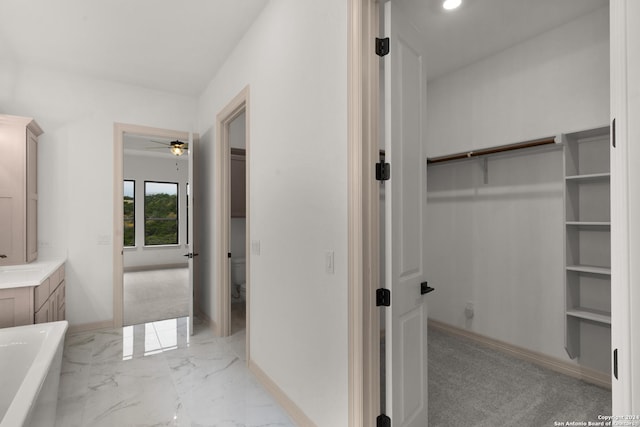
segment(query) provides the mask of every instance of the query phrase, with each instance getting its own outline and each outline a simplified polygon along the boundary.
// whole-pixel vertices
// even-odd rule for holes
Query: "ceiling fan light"
[[[463,0],[444,0],[443,4],[443,8],[447,10],[452,10],[457,8],[461,5],[462,1]]]
[[[171,153],[175,155],[176,156],[180,156],[183,154],[184,150],[185,144],[179,141],[180,140],[176,140],[171,142],[169,148]]]

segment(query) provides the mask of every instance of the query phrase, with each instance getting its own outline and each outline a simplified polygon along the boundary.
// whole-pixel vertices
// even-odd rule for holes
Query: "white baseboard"
[[[267,389],[277,402],[288,414],[294,422],[294,423],[300,427],[317,427],[308,417],[278,386],[261,368],[256,365],[253,361],[249,360],[248,363],[249,370],[253,373],[261,384]]]
[[[569,363],[565,361],[504,342],[490,338],[472,331],[467,330],[431,319],[428,319],[429,327],[454,335],[461,336],[472,340],[480,344],[508,354],[515,357],[535,364],[560,373],[594,384],[604,388],[611,389],[611,375],[588,368]]]
[[[106,321],[93,322],[81,324],[70,325],[67,332],[68,334],[72,334],[82,332],[95,331],[109,329],[113,328],[114,326],[113,320],[104,320]]]

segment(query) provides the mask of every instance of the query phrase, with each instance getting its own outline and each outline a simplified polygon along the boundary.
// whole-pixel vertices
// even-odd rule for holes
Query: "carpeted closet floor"
[[[480,345],[470,340],[445,333],[429,327],[428,364],[429,386],[429,427],[450,426],[454,427],[497,426],[554,426],[554,422],[579,422],[598,421],[598,415],[611,415],[611,391],[584,382],[543,368]]]

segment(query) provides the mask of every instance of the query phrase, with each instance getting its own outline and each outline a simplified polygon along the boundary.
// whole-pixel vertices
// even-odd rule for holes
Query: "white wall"
[[[187,260],[183,255],[188,251],[186,247],[187,233],[187,210],[186,185],[188,181],[188,160],[187,156],[175,157],[143,156],[139,153],[125,152],[124,161],[124,180],[135,180],[135,196],[136,203],[135,212],[136,236],[136,247],[124,249],[124,268],[157,266],[182,264],[187,265]],[[174,182],[178,184],[178,202],[179,244],[166,246],[144,246],[144,181]]]
[[[114,122],[130,123],[184,131],[192,130],[196,113],[196,99],[188,97],[74,75],[69,73],[16,65],[8,75],[10,80],[0,93],[0,113],[34,117],[44,130],[39,147],[39,245],[40,257],[67,253],[66,280],[66,315],[72,325],[112,320],[113,314],[113,155]]]
[[[427,86],[428,96],[427,156],[432,157],[519,142],[606,125],[608,121],[609,101],[609,63],[608,8],[605,7],[457,71],[430,81]]]
[[[535,351],[569,361],[564,348],[564,272],[563,179],[562,150],[558,147],[488,157],[488,177],[485,184],[483,158],[428,166],[427,261],[430,280],[436,289],[430,303],[430,317]],[[602,126],[608,122],[608,11],[604,8],[428,84],[430,155],[448,154],[486,146],[493,146]],[[608,368],[608,360],[588,360],[586,356],[580,363],[605,372]],[[474,302],[475,316],[470,322],[464,317],[467,302]]]
[[[566,358],[564,347],[564,293],[562,151],[557,149],[490,157],[488,163],[488,182],[484,184],[483,159],[476,159],[428,167],[427,229],[427,262],[430,282],[437,290],[430,299],[430,317],[437,320],[557,357]],[[470,321],[466,320],[464,313],[466,302],[474,302],[476,316]]]
[[[213,217],[212,195],[213,127],[216,114],[246,85],[250,85],[250,221],[251,239],[261,241],[261,255],[251,256],[250,275],[251,358],[317,426],[345,427],[348,421],[347,252],[347,98],[346,3],[340,0],[278,0],[270,2],[200,98],[199,121],[203,152],[209,166],[201,178],[209,185],[209,199],[203,213],[208,219]],[[204,260],[203,282],[212,284],[214,257],[212,239],[213,230],[207,229],[204,236],[209,245],[201,250]],[[328,250],[335,251],[335,274],[329,275],[324,272],[324,252]],[[205,291],[207,315],[214,316],[211,289]]]

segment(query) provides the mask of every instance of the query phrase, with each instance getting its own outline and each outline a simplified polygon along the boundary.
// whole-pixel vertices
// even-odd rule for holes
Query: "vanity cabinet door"
[[[20,117],[0,114],[0,187],[0,266],[24,264],[33,261],[37,258],[37,137],[42,134],[42,130],[32,118]]]
[[[36,310],[33,322],[38,323],[65,320],[65,296],[66,290],[64,277],[65,271],[64,264],[55,271],[39,286],[35,288],[35,296]]]
[[[65,320],[65,291],[66,293],[65,284],[64,280],[59,286],[56,292],[56,298],[57,316],[57,320]]]
[[[27,128],[26,157],[26,220],[25,227],[26,261],[31,262],[36,260],[38,255],[37,246],[37,203],[38,199],[37,176],[37,167],[38,163],[37,150],[38,138],[31,129]]]
[[[4,289],[0,290],[0,328],[27,325],[33,323],[33,288],[28,287],[18,288]]]
[[[34,323],[38,324],[41,323],[45,323],[49,321],[50,315],[50,305],[48,300],[38,311],[36,311],[34,318]]]

